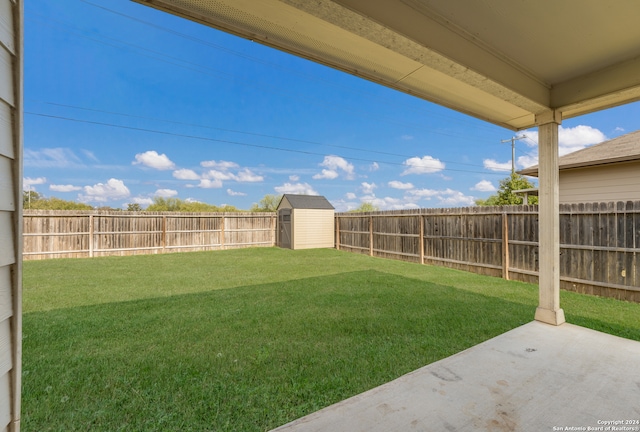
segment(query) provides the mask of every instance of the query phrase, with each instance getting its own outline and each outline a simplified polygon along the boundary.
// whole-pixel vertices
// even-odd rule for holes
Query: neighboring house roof
[[[333,210],[334,208],[331,204],[326,198],[322,196],[302,195],[288,194],[284,194],[280,202],[286,198],[290,205],[295,209],[329,209]],[[280,207],[280,204],[277,206]]]
[[[559,170],[575,168],[579,168],[640,160],[640,131],[636,131],[619,137],[563,156],[559,158]],[[538,164],[518,171],[519,174],[533,176],[538,176]]]

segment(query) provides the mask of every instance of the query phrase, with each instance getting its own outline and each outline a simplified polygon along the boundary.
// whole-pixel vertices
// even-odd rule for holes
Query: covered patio
[[[533,322],[373,390],[281,428],[285,430],[551,430],[555,427],[607,427],[597,421],[638,420],[640,393],[637,362],[640,344],[566,324],[559,297],[558,127],[564,119],[640,100],[640,3],[636,0],[607,2],[600,0],[523,0],[199,0],[135,0],[142,3],[329,66],[513,130],[539,127],[540,262],[539,301]],[[20,430],[21,325],[21,209],[17,205],[22,189],[22,1],[3,1],[2,37],[4,58],[2,98],[6,103],[3,149],[4,176],[0,181],[0,238],[5,239],[1,265],[3,292],[12,294],[6,305],[3,356],[11,359],[3,377],[2,429]]]

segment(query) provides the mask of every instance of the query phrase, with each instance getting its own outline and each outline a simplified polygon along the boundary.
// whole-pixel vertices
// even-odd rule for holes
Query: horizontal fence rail
[[[275,246],[276,213],[199,213],[99,211],[47,211],[25,210],[23,216],[23,258],[27,260],[57,258],[96,257],[100,256],[146,254],[227,249],[247,247]]]
[[[502,278],[537,283],[539,266],[538,249],[538,206],[500,206],[375,212],[369,213],[337,213],[335,217],[336,249],[374,256],[449,267]],[[166,253],[266,246],[275,246],[276,213],[203,213],[68,211],[48,211],[24,210],[24,255],[25,260],[55,258]],[[561,288],[568,290],[640,302],[640,202],[566,204],[560,205],[560,258]]]
[[[336,249],[374,256],[449,267],[502,278],[537,283],[539,266],[538,247],[538,206],[518,206],[475,207],[447,209],[427,209],[362,213],[336,213]],[[612,203],[561,204],[560,209],[560,258],[561,288],[568,290],[640,302],[640,202],[620,202]]]

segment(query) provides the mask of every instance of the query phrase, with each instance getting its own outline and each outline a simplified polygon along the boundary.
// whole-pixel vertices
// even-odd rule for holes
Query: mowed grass
[[[380,259],[332,250],[289,251],[271,247],[203,253],[24,262],[23,410],[21,423],[25,431],[265,431],[381,384],[427,364],[453,354],[532,320],[537,302],[537,287],[448,269]],[[562,302],[569,322],[640,341],[640,305],[562,292]]]

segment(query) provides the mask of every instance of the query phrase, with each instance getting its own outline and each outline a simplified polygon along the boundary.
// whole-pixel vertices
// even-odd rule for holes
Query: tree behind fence
[[[50,211],[25,210],[23,217],[23,259],[66,258],[145,254],[226,249],[246,247],[271,246],[275,245],[275,213],[210,213],[138,212]]]
[[[375,256],[450,267],[483,274],[536,283],[538,279],[538,206],[501,206],[445,209],[428,209],[363,213],[340,213],[336,215],[336,248]],[[561,285],[562,289],[640,302],[640,202],[613,203],[564,204],[560,206],[560,261]]]

